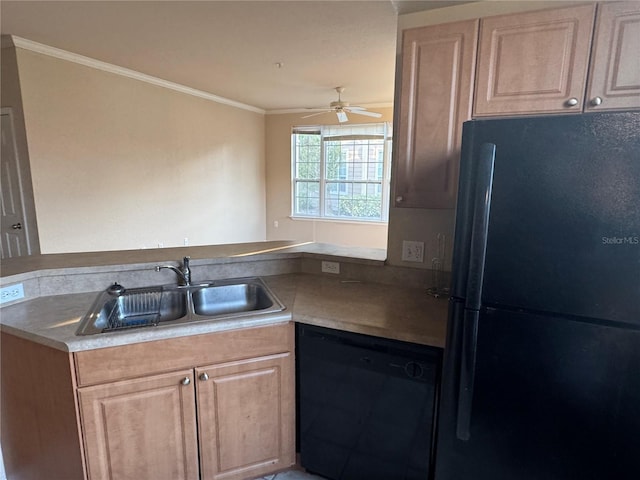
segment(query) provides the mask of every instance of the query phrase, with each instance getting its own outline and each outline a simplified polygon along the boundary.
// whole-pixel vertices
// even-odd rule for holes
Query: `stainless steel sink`
[[[192,289],[191,294],[194,312],[196,315],[209,317],[259,311],[281,311],[283,307],[259,279],[250,279],[244,281],[227,283],[223,282],[199,288]]]
[[[204,282],[199,284],[186,286],[164,286],[129,289],[111,287],[99,294],[91,308],[83,318],[76,332],[77,335],[88,335],[135,328],[252,316],[282,311],[285,307],[258,277]]]
[[[138,327],[157,325],[163,322],[169,322],[184,318],[188,315],[188,301],[186,293],[178,289],[158,287],[130,289],[120,294],[112,294],[107,291],[101,293],[83,319],[76,333],[78,335],[85,335]]]

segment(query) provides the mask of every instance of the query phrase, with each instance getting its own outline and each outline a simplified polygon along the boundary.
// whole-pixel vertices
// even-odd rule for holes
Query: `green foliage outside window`
[[[386,219],[388,208],[388,177],[387,173],[390,154],[390,142],[384,124],[370,124],[361,126],[335,127],[314,127],[295,129],[292,136],[293,174],[293,216],[318,217],[378,221]]]

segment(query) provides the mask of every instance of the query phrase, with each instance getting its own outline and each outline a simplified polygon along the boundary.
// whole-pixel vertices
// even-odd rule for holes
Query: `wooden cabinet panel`
[[[483,18],[481,22],[474,116],[519,114],[526,113],[581,112],[585,90],[595,9],[595,4],[582,6]]]
[[[609,110],[635,108],[640,107],[640,2],[616,2],[599,4],[598,9],[594,39],[594,46],[592,54],[589,86],[585,104],[585,110]]]
[[[89,478],[115,480],[148,479],[195,480],[199,478],[197,445],[195,393],[193,385],[193,370],[171,373],[78,389]],[[188,385],[182,384],[185,378],[189,379]]]
[[[198,417],[202,479],[228,480],[255,477],[295,464],[295,448],[294,417],[295,413],[293,359],[289,352],[275,355],[205,367],[196,369],[197,383]],[[205,381],[203,375],[208,377]]]
[[[471,118],[472,90],[476,52],[478,20],[461,22],[410,29],[404,32],[402,48],[402,65],[397,129],[394,135],[396,146],[394,150],[394,195],[396,207],[432,208],[454,208],[456,199],[462,123]]]
[[[79,352],[74,354],[79,387],[138,377],[154,373],[172,372],[179,369],[271,354],[291,350],[293,343],[293,328],[290,322],[260,327],[239,329],[119,346]]]
[[[14,336],[2,331],[0,343],[1,365],[0,374],[1,437],[5,469],[8,478],[12,480],[33,480],[52,479],[79,480],[84,478],[84,460],[82,456],[81,441],[75,395],[75,383],[71,354]]]
[[[106,480],[154,479],[162,480],[237,479],[268,474],[295,464],[295,394],[293,357],[294,341],[293,323],[278,324],[69,354],[1,332],[2,340],[2,386],[2,438],[8,475],[11,479],[26,480],[46,478]],[[214,366],[196,369],[199,374],[208,372],[212,380],[195,383],[194,366],[215,362]],[[73,361],[74,357],[76,370],[85,383],[77,389]],[[196,409],[202,424],[202,437],[198,436]],[[202,450],[202,472],[199,463],[199,446]],[[165,374],[172,364],[177,367]]]

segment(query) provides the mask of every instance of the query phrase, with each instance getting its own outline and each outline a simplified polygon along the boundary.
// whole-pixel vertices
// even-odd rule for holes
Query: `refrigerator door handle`
[[[463,315],[462,344],[462,351],[457,414],[456,429],[456,435],[458,439],[465,441],[470,440],[470,429],[473,391],[476,361],[476,354],[477,334],[479,315],[479,311],[473,311],[465,310]]]
[[[481,145],[479,154],[477,158],[477,181],[473,203],[474,207],[472,225],[472,233],[469,248],[469,259],[465,308],[473,310],[479,310],[482,302],[482,291],[486,253],[490,208],[493,180],[496,146],[488,142]]]
[[[489,143],[483,143],[477,158],[477,182],[473,200],[473,214],[466,295],[465,311],[463,319],[462,345],[456,430],[456,435],[458,439],[466,441],[470,440],[470,430],[476,360],[476,349],[479,314],[482,302],[482,291],[488,232],[490,207],[492,190],[496,145]]]

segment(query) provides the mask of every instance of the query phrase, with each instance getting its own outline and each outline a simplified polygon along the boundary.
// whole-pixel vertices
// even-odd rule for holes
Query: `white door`
[[[29,229],[35,230],[35,219],[27,218],[25,206],[25,192],[12,117],[9,109],[3,109],[1,116],[1,154],[0,158],[1,168],[0,178],[1,222],[0,226],[1,238],[0,251],[2,259],[32,254],[32,247],[29,240]]]

